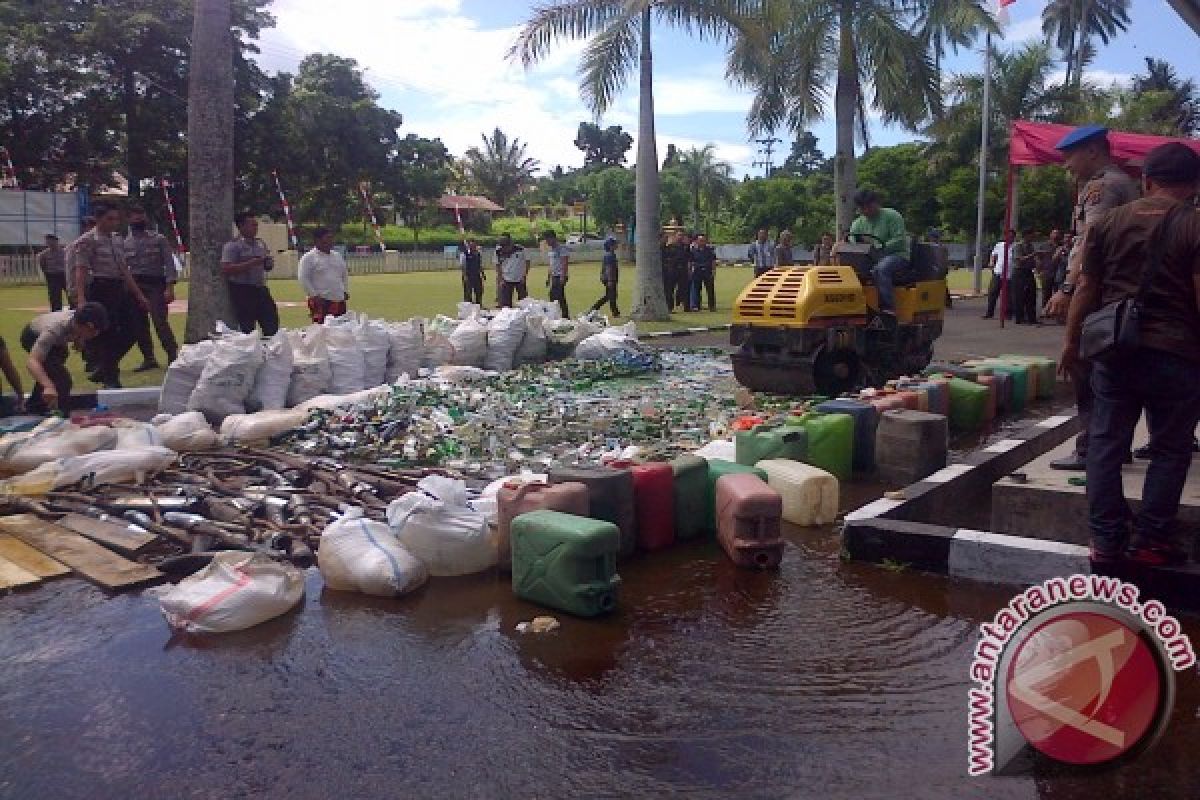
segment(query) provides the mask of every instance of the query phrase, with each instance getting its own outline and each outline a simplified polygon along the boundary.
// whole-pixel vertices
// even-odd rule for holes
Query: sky
[[[576,71],[584,42],[563,42],[542,62],[528,70],[508,60],[507,52],[535,3],[528,0],[275,0],[271,8],[278,24],[261,37],[260,65],[269,71],[294,71],[303,55],[312,52],[327,52],[356,59],[366,72],[367,81],[381,94],[381,104],[404,114],[403,132],[441,139],[456,157],[480,142],[480,135],[496,127],[528,144],[528,154],[539,161],[542,169],[581,167],[583,154],[573,144],[579,122],[593,119],[580,98]],[[724,48],[716,42],[702,42],[665,27],[654,29],[656,125],[660,161],[669,142],[683,148],[714,143],[719,158],[733,164],[735,175],[762,174],[760,146],[749,139],[744,118],[752,96],[724,80]],[[1145,56],[1167,58],[1184,77],[1200,78],[1200,40],[1163,0],[1132,0],[1130,29],[1101,49],[1087,76],[1097,83],[1125,82],[1143,67]],[[1009,8],[1010,18],[1002,46],[1014,46],[1041,36],[1040,15],[1044,1],[1019,0]],[[600,120],[603,125],[618,125],[637,136],[637,82],[635,74],[614,105]],[[915,134],[871,120],[870,129],[873,145],[887,145],[912,140]],[[981,72],[982,50],[953,53],[943,63],[948,72]],[[834,150],[832,117],[812,127],[827,155]],[[790,134],[782,131],[773,162],[779,165],[790,147]]]

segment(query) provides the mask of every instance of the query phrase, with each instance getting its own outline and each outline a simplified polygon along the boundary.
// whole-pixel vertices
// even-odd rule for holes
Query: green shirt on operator
[[[852,236],[856,234],[866,234],[874,238],[865,243],[881,246],[885,255],[895,255],[908,258],[911,247],[904,220],[900,213],[891,208],[882,207],[873,218],[860,214],[853,222],[849,231]]]

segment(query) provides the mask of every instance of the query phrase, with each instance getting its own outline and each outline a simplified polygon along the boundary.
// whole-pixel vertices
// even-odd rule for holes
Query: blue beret
[[[1056,150],[1064,151],[1099,137],[1105,136],[1109,131],[1106,127],[1098,125],[1085,125],[1075,129],[1063,137],[1055,146]]]

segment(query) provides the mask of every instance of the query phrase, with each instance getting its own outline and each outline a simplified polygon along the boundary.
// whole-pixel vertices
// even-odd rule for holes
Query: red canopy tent
[[[1014,183],[1020,166],[1040,166],[1064,162],[1063,154],[1054,147],[1074,126],[1018,120],[1011,124],[1004,231],[1011,227],[1014,208]],[[1156,147],[1171,142],[1180,142],[1200,153],[1200,140],[1166,137],[1115,131],[1109,131],[1108,138],[1113,159],[1131,174],[1138,174],[1145,156]],[[1008,261],[1008,250],[1004,250],[1001,286],[1001,326],[1003,326],[1007,312],[1009,266]]]

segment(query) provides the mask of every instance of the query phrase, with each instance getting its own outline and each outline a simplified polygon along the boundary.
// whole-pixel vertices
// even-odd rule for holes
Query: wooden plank
[[[72,568],[77,573],[104,588],[114,590],[125,589],[160,581],[165,577],[155,568],[128,560],[79,534],[30,515],[0,516],[0,531],[8,533]]]
[[[70,568],[51,558],[20,540],[8,534],[0,534],[0,556],[15,564],[19,567],[41,578],[49,578],[70,574]]]
[[[43,579],[0,556],[0,590],[22,587],[37,586]]]
[[[130,524],[92,518],[77,514],[68,514],[56,524],[75,532],[128,558],[134,559],[149,546],[158,540],[154,535],[131,529]]]

